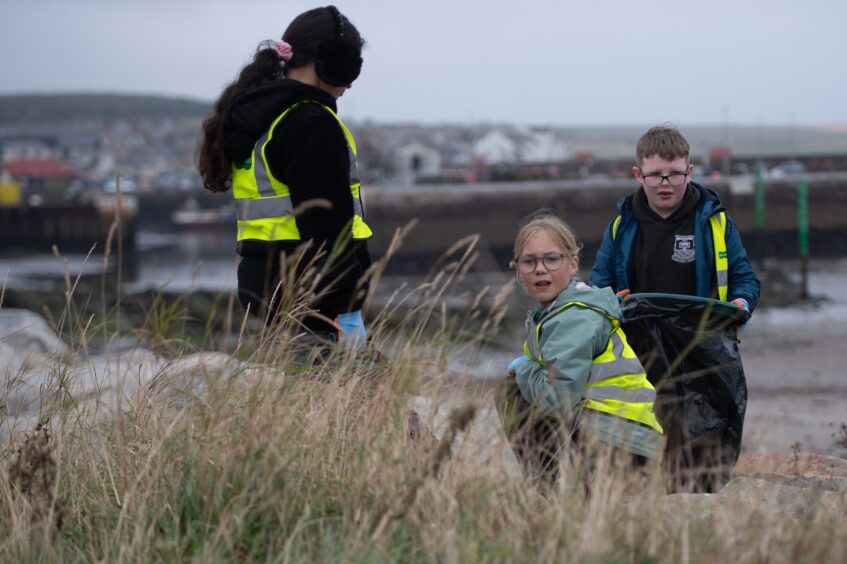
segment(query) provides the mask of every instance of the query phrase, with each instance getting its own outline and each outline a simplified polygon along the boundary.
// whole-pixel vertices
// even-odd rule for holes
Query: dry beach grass
[[[219,340],[180,335],[182,305],[162,300],[139,328],[121,327],[122,331],[141,329],[146,352],[115,351],[106,363],[85,353],[91,334],[117,335],[118,323],[67,308],[52,321],[69,350],[39,362],[22,362],[4,377],[2,423],[7,440],[0,450],[0,558],[9,561],[331,561],[474,562],[478,561],[603,562],[843,562],[847,543],[847,492],[843,481],[830,490],[801,493],[763,481],[733,482],[720,495],[665,494],[658,476],[645,486],[615,467],[594,475],[590,496],[576,478],[580,461],[566,468],[557,488],[544,496],[521,476],[500,433],[487,390],[448,371],[450,355],[477,349],[498,329],[510,286],[458,314],[445,306],[447,289],[463,276],[474,257],[474,240],[459,243],[442,267],[421,287],[399,291],[372,323],[372,349],[384,352],[390,362],[363,362],[353,354],[339,354],[313,367],[292,355],[296,330],[291,319],[275,334],[247,330],[227,306],[209,314],[228,319],[237,346],[209,353]],[[16,385],[26,379],[40,383],[35,407],[8,409]],[[423,424],[437,436],[409,437],[409,407],[417,407]],[[81,375],[102,386],[78,386]]]

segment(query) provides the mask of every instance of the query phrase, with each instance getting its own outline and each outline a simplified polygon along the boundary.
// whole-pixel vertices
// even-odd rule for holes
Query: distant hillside
[[[34,94],[32,95],[0,95],[0,125],[35,124],[98,120],[107,121],[149,118],[175,117],[198,118],[208,115],[212,104],[193,100],[139,95],[103,94]]]

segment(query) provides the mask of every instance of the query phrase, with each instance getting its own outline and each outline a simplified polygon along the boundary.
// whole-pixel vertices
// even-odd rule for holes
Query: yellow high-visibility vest
[[[582,302],[573,301],[566,303],[543,316],[537,323],[531,321],[527,337],[524,344],[524,354],[545,367],[540,345],[541,330],[544,323],[572,307],[577,307],[591,310],[607,318],[613,326],[605,351],[593,358],[584,396],[580,403],[585,408],[621,418],[624,425],[643,425],[662,435],[663,430],[655,415],[654,408],[656,393],[636,355],[629,345],[617,319],[601,309]]]
[[[728,295],[728,256],[725,237],[726,231],[726,213],[722,211],[710,217],[710,222],[714,251],[715,267],[718,290],[718,297],[720,301],[727,301]],[[613,223],[611,232],[612,240],[615,241],[618,226],[622,217],[618,214]]]
[[[304,103],[316,103],[330,113],[338,122],[346,138],[350,160],[350,188],[354,204],[354,215],[352,223],[352,238],[365,239],[372,237],[372,232],[363,219],[364,214],[360,191],[360,181],[356,157],[357,153],[355,141],[349,130],[332,109],[318,102],[305,100],[291,106],[278,116],[265,133],[256,143],[250,158],[246,161],[232,165],[232,187],[237,209],[238,240],[283,241],[301,241],[290,193],[290,188],[273,175],[265,155],[265,148],[272,138],[276,128],[290,111]]]

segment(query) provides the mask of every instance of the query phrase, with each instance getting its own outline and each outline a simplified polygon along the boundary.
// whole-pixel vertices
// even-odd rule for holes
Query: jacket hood
[[[561,292],[549,309],[554,309],[568,302],[575,301],[580,302],[603,310],[613,317],[620,318],[621,312],[618,298],[610,287],[600,288],[588,286],[586,284],[572,280],[569,286]]]
[[[690,186],[700,192],[701,197],[698,206],[706,213],[706,217],[711,216],[723,207],[718,193],[695,182],[690,182]],[[633,201],[636,192],[633,192],[619,199],[616,206],[619,214],[628,213],[632,212]]]
[[[283,78],[267,81],[258,87],[240,95],[233,101],[229,116],[229,130],[227,136],[227,155],[234,161],[241,161],[250,154],[256,142],[264,133],[275,119],[289,107],[302,100],[313,100],[321,103],[336,111],[336,101],[330,94],[316,87],[297,81]]]

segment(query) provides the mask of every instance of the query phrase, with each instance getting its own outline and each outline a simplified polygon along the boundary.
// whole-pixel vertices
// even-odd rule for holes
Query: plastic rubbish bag
[[[656,411],[666,436],[665,466],[672,481],[671,490],[715,491],[728,481],[733,467],[739,455],[747,400],[747,388],[738,345],[737,328],[748,320],[751,314],[731,303],[684,295],[639,293],[630,295],[622,302],[623,328],[629,342],[641,361],[651,382],[657,389]]]

